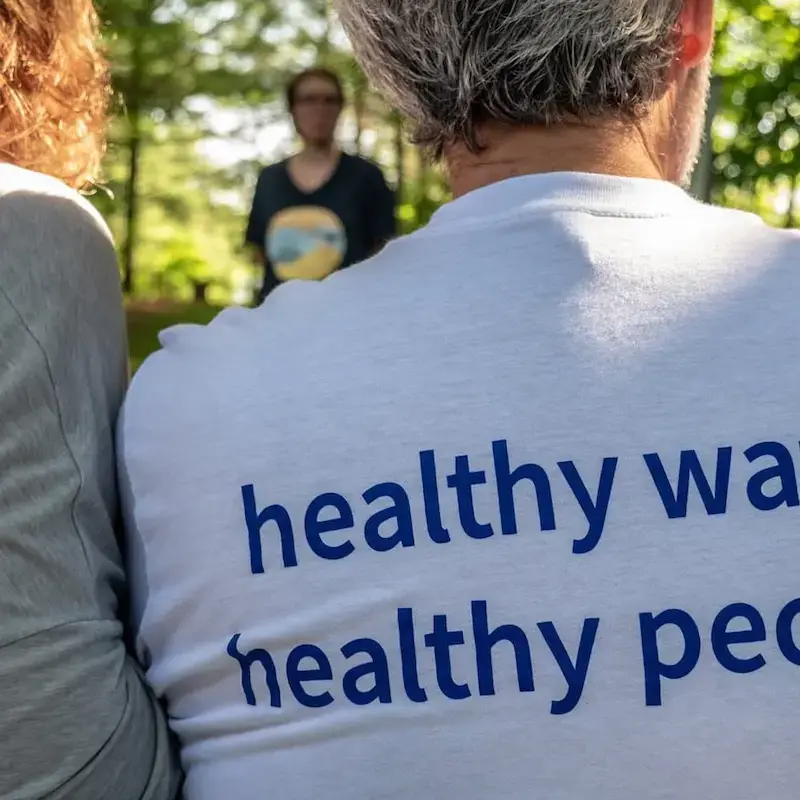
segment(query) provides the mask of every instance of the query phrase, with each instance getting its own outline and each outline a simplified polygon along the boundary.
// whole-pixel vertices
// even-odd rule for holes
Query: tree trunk
[[[323,8],[323,18],[324,28],[321,37],[316,43],[317,59],[320,63],[325,64],[331,53],[331,42],[332,24],[333,22],[329,3],[325,2]]]
[[[355,136],[354,147],[357,155],[362,155],[362,141],[364,126],[365,105],[366,95],[364,87],[358,86],[355,91],[353,101],[353,105],[355,121]]]
[[[126,205],[125,209],[126,233],[122,256],[123,268],[123,291],[129,295],[133,293],[135,274],[135,257],[137,238],[139,188],[138,183],[142,144],[142,115],[141,100],[143,80],[146,71],[143,37],[147,28],[147,23],[151,20],[154,7],[152,2],[148,2],[145,6],[137,11],[138,25],[133,37],[131,83],[126,99],[130,126],[129,149],[129,173],[126,191]]]
[[[714,185],[714,158],[712,136],[713,123],[720,105],[723,86],[721,78],[717,77],[712,79],[705,121],[703,142],[699,158],[692,176],[691,193],[702,202],[707,203],[711,202]]]
[[[210,286],[210,282],[206,281],[201,281],[193,280],[194,296],[194,300],[195,304],[200,304],[205,305],[208,303],[207,296],[208,290]]]
[[[397,181],[396,194],[398,202],[402,202],[405,182],[405,143],[402,116],[396,112],[393,116],[395,139],[395,157],[397,173]]]
[[[791,179],[790,188],[789,203],[784,222],[784,228],[789,229],[794,228],[794,221],[796,205],[796,196],[800,188],[800,173]]]
[[[428,189],[430,174],[428,166],[424,159],[420,150],[418,148],[418,169],[417,188],[415,200],[415,224],[419,226],[427,224]]]
[[[126,190],[125,210],[126,232],[122,255],[123,269],[123,291],[128,295],[132,294],[134,287],[135,256],[138,215],[138,180],[141,150],[141,137],[140,116],[138,111],[131,110],[130,115],[131,132],[129,142],[129,175]]]

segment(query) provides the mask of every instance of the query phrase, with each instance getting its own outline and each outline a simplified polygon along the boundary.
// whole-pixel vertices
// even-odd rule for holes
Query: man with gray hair
[[[207,329],[175,329],[136,378],[120,433],[140,653],[182,739],[188,800],[279,798],[487,800],[707,800],[796,800],[800,769],[794,738],[800,693],[800,520],[798,404],[800,400],[800,240],[749,215],[700,205],[683,192],[700,142],[712,42],[712,0],[338,0],[342,18],[367,72],[414,124],[417,138],[446,163],[456,197],[422,231],[391,243],[373,259],[319,283],[286,283],[257,310],[229,310]]]

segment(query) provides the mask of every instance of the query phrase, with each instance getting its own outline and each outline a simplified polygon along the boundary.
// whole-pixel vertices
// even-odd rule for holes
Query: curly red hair
[[[0,0],[0,160],[56,177],[75,188],[82,188],[97,179],[105,142],[109,87],[107,62],[99,45],[97,16],[92,0]]]

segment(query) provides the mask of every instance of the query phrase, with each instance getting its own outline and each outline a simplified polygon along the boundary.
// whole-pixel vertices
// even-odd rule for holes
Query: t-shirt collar
[[[514,177],[472,191],[446,204],[435,213],[431,221],[433,226],[473,219],[501,216],[514,209],[536,211],[579,210],[606,215],[638,217],[657,217],[690,213],[697,207],[697,202],[680,187],[665,181],[637,178],[630,178],[573,172],[555,172]]]

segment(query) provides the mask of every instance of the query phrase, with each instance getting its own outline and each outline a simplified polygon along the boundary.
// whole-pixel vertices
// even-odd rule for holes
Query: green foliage
[[[234,97],[260,103],[276,89],[270,68],[274,48],[263,33],[280,20],[277,6],[267,0],[100,0],[99,9],[105,23],[114,84],[126,107],[149,112],[157,111],[169,114],[182,107],[186,98],[200,94],[229,99]]]
[[[231,204],[231,197],[236,198],[240,190],[239,175],[214,166],[197,154],[196,145],[203,133],[186,122],[160,123],[147,122],[144,133],[146,145],[142,153],[139,187],[140,208],[139,223],[137,298],[168,297],[185,300],[194,298],[196,284],[210,284],[209,298],[221,302],[249,298],[255,276],[252,269],[241,254],[242,210]],[[93,199],[107,219],[118,241],[124,240],[125,230],[125,204],[124,191],[127,174],[126,148],[112,148],[105,167],[109,179],[106,192],[98,192]]]
[[[720,32],[716,66],[718,74],[724,76],[723,99],[714,128],[715,172],[715,199],[719,202],[750,209],[762,214],[768,221],[789,226],[794,224],[794,190],[800,190],[797,177],[800,172],[800,2],[780,3],[761,0],[737,0],[721,7],[719,17]]]
[[[220,272],[228,268],[240,284],[241,267],[231,260],[232,215],[228,207],[214,198],[227,188],[224,175],[201,161],[194,147],[204,134],[186,102],[197,95],[258,104],[271,96],[276,88],[274,73],[269,67],[274,48],[263,33],[279,19],[276,9],[265,0],[101,0],[99,7],[105,21],[112,76],[121,111],[115,124],[107,170],[113,199],[98,194],[97,204],[116,219],[127,290],[132,288],[135,274],[137,294],[166,293],[181,296],[192,292],[186,284],[210,281],[223,290],[226,280]],[[230,286],[222,293],[230,299]]]
[[[421,164],[419,169],[412,174],[409,180],[405,182],[398,210],[400,233],[407,234],[427,224],[437,209],[450,198],[450,192],[444,173]]]

